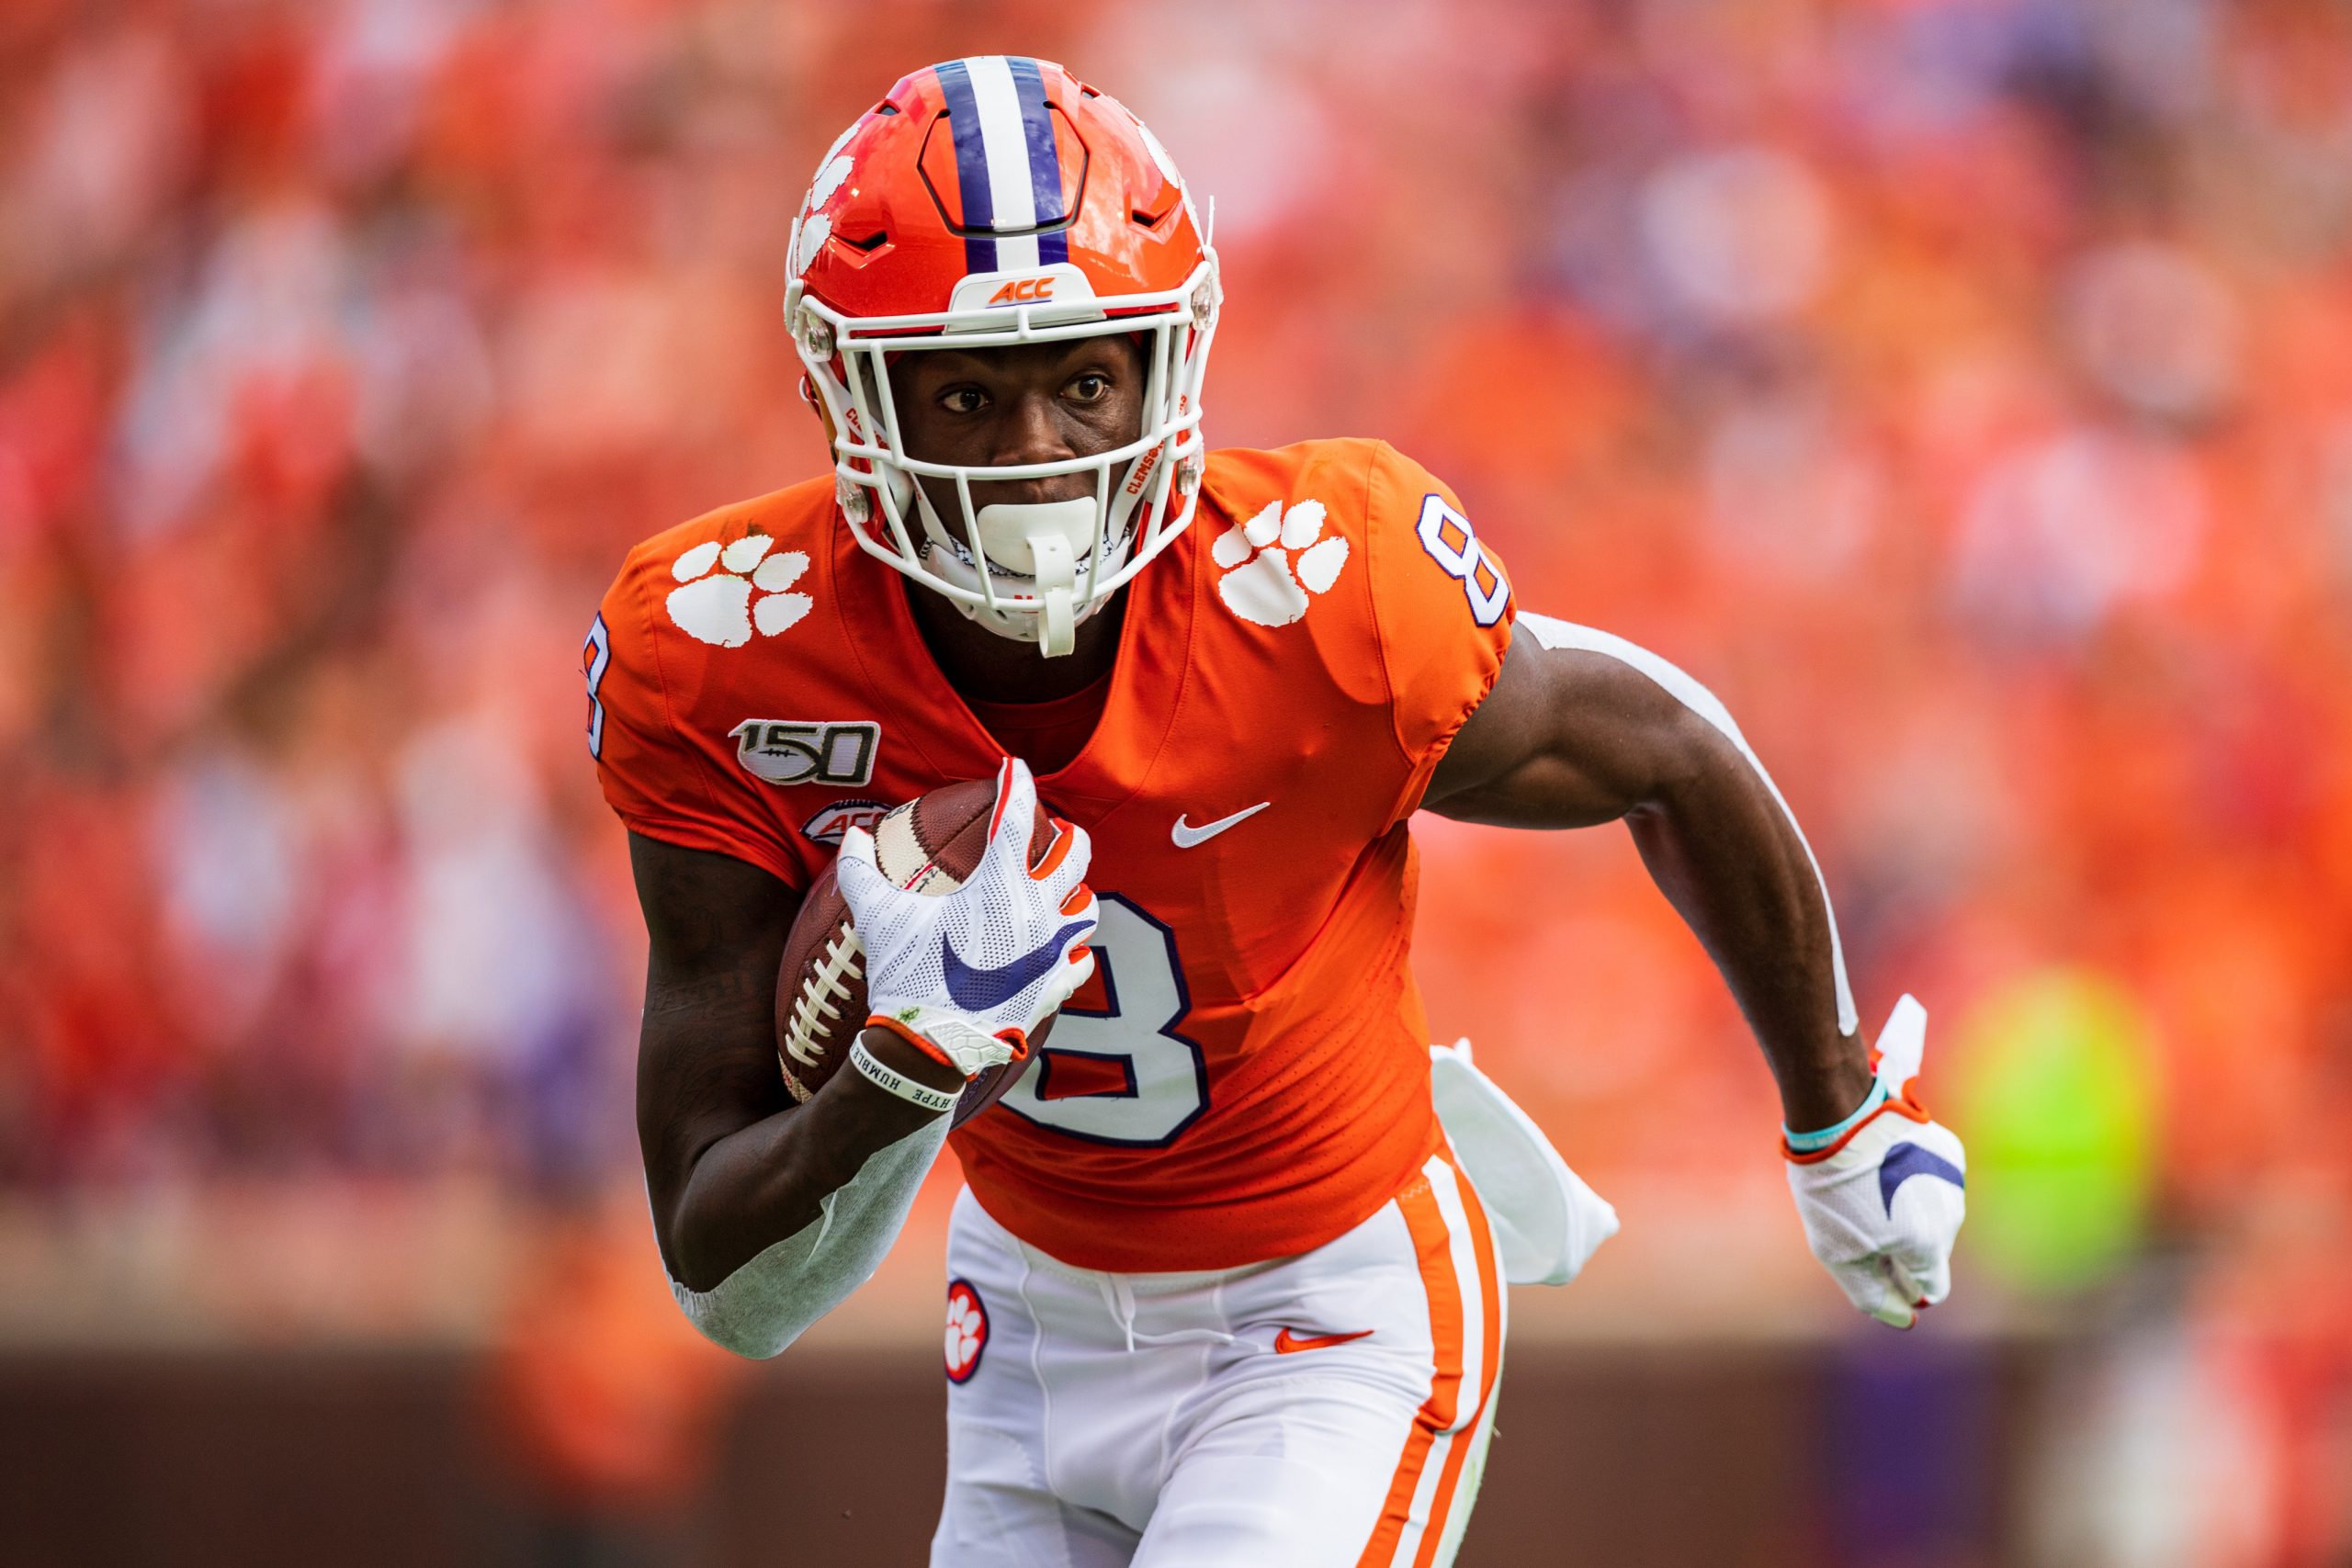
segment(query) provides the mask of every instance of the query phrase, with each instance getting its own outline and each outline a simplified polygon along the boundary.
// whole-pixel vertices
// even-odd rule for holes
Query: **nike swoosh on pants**
[[[1279,1354],[1288,1354],[1332,1347],[1369,1337],[1374,1330],[1367,1330],[1305,1337],[1295,1336],[1287,1325],[1279,1329],[1274,1343],[1274,1349]]]
[[[986,1011],[1007,1003],[1061,961],[1063,946],[1070,936],[1086,929],[1085,921],[1073,921],[1061,928],[1043,944],[1001,966],[978,969],[964,962],[943,934],[942,942],[944,977],[948,994],[959,1006],[974,1011]]]

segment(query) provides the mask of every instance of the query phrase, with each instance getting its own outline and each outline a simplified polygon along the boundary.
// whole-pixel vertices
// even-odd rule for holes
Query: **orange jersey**
[[[1093,835],[1098,968],[1016,1086],[953,1139],[975,1197],[1008,1230],[1075,1266],[1124,1272],[1219,1269],[1300,1253],[1340,1236],[1410,1182],[1442,1141],[1430,1100],[1426,1016],[1408,964],[1417,869],[1407,825],[1449,739],[1492,687],[1510,633],[1510,589],[1445,487],[1384,443],[1347,440],[1211,455],[1192,527],[1132,582],[1110,688],[1092,735],[1069,764],[1038,779],[1042,798]],[[629,556],[589,637],[590,737],[608,801],[634,832],[741,859],[804,888],[831,859],[845,827],[938,785],[991,774],[1003,752],[938,670],[915,628],[903,578],[860,550],[836,512],[829,478],[715,512],[648,540]]]

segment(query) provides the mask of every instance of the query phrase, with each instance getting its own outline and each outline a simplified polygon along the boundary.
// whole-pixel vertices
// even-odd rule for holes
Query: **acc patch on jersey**
[[[890,808],[885,802],[866,797],[852,797],[832,802],[810,816],[799,829],[802,836],[812,841],[838,846],[842,842],[849,829],[855,827],[873,831]]]
[[[944,1342],[944,1365],[947,1377],[956,1383],[965,1382],[977,1371],[989,1338],[989,1319],[977,1290],[963,1279],[953,1279],[948,1285]]]

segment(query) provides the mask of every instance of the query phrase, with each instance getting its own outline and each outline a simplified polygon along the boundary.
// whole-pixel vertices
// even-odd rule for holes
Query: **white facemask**
[[[794,287],[786,297],[787,321],[832,434],[840,503],[860,547],[925,586],[947,595],[968,616],[1000,636],[1035,643],[1048,658],[1071,651],[1076,627],[1184,530],[1193,512],[1204,457],[1199,396],[1220,299],[1215,253],[1211,249],[1182,288],[1098,302],[1082,272],[1065,265],[1031,276],[977,274],[961,280],[946,312],[884,318],[845,317]],[[1115,333],[1138,336],[1147,349],[1142,425],[1136,439],[1102,454],[1050,463],[996,466],[937,464],[908,457],[887,374],[890,357],[928,349],[976,350]],[[972,485],[1083,473],[1094,480],[1092,495],[1051,503],[972,503]],[[953,483],[958,516],[944,518],[918,480],[922,477]],[[1012,282],[1023,285],[1023,303],[989,305]]]

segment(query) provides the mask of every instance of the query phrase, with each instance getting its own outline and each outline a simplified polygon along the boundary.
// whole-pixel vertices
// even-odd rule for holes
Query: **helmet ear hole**
[[[808,374],[804,373],[798,382],[798,392],[802,400],[813,408],[819,407],[819,400],[813,381]]]

